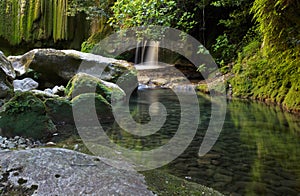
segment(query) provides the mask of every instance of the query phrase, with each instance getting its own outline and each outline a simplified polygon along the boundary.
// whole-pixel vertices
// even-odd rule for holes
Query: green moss
[[[87,52],[87,53],[92,51],[95,46],[95,44],[88,41],[86,41],[82,43],[81,46],[81,51],[83,52]]]
[[[53,122],[58,123],[69,123],[73,124],[74,122],[73,118],[72,107],[71,103],[68,99],[64,98],[49,98],[45,100],[44,103],[46,107],[48,116],[50,117]]]
[[[200,84],[196,86],[196,90],[206,94],[210,93],[209,92],[209,90],[207,84]]]
[[[222,195],[222,194],[212,189],[196,183],[190,182],[187,181],[179,178],[157,169],[158,170],[153,170],[149,171],[141,172],[145,177],[149,189],[153,191],[156,194],[160,196],[179,195],[177,196],[186,195],[193,196],[208,195],[212,195],[216,196],[218,195]]]
[[[203,93],[208,94],[212,93],[213,92],[218,94],[222,94],[225,93],[226,89],[225,87],[226,83],[225,85],[224,83],[217,80],[213,82],[208,83],[210,84],[204,83],[200,84],[196,86],[196,90]]]
[[[70,97],[72,96],[74,97],[80,94],[87,93],[94,93],[94,92],[100,95],[110,102],[112,94],[114,93],[114,98],[118,100],[124,97],[124,93],[116,88],[110,87],[106,85],[103,81],[97,78],[87,74],[77,74],[70,80],[67,86],[65,91],[66,95]]]
[[[31,93],[27,92],[25,93],[18,93],[4,105],[0,113],[0,127],[4,135],[10,136],[14,136],[16,135],[30,137],[38,139],[42,139],[46,137],[50,133],[55,130],[55,126],[47,115],[45,107],[42,101]]]
[[[5,0],[0,2],[0,13],[1,17],[0,22],[0,35],[7,40],[13,45],[19,44],[23,41],[29,42],[33,42],[37,40],[53,38],[54,41],[65,39],[67,38],[67,16],[66,14],[67,10],[68,0],[61,0],[57,1],[49,0],[15,0],[5,1]]]
[[[254,41],[247,46],[246,46],[241,54],[239,59],[233,69],[235,76],[230,82],[233,88],[233,96],[245,98],[250,98],[280,104],[288,110],[298,112],[300,111],[299,101],[300,93],[299,91],[300,85],[299,81],[300,75],[299,63],[300,63],[299,49],[293,48],[287,50],[283,52],[269,52],[269,55],[265,55],[259,48],[254,52],[258,46],[257,41]]]
[[[93,93],[84,93],[86,94],[81,94],[72,99],[71,102],[73,107],[80,107],[78,108],[82,109],[82,113],[85,114],[90,113],[92,110],[93,105],[89,104],[92,98],[95,102],[95,108],[98,114],[105,116],[106,115],[111,113],[111,107],[110,105],[105,98],[104,99],[101,95]]]
[[[285,97],[283,102],[283,106],[287,108],[295,111],[300,112],[300,85],[298,80],[298,83],[293,84],[293,85],[288,91],[288,92]]]

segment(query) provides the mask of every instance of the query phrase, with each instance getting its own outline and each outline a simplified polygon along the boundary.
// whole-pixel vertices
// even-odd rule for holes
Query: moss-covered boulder
[[[119,77],[128,73],[136,75],[134,66],[130,63],[123,61],[92,54],[71,50],[40,49],[34,49],[20,57],[9,57],[13,62],[13,66],[17,69],[19,73],[23,73],[27,75],[33,74],[34,79],[40,84],[40,88],[51,88],[57,85],[66,85],[71,78],[78,73],[79,67],[81,72],[92,74],[97,73],[101,73],[100,78],[106,81],[113,82],[117,82]]]
[[[125,94],[123,90],[117,85],[109,82],[106,82],[100,79],[88,74],[82,73],[78,73],[70,80],[67,86],[65,91],[66,95],[72,97],[70,96],[75,97],[78,95],[86,93],[95,93],[100,95],[106,99],[109,103],[112,99],[115,100],[120,100],[124,98]]]
[[[45,139],[49,136],[56,130],[55,126],[51,120],[47,115],[45,106],[42,100],[38,98],[30,92],[26,92],[22,93],[18,93],[6,103],[2,107],[0,113],[0,128],[2,131],[2,135],[11,137],[16,135],[30,137],[37,139]]]
[[[44,102],[45,105],[47,109],[47,113],[48,115],[55,124],[62,124],[60,125],[67,124],[72,124],[74,123],[72,111],[72,106],[71,101],[70,101],[67,99],[62,97],[58,97],[56,98],[47,98]]]
[[[11,61],[8,61],[4,54],[0,51],[0,98],[4,98],[8,95],[13,91],[13,87],[11,81],[11,80],[15,78],[16,76],[15,72],[10,62]]]

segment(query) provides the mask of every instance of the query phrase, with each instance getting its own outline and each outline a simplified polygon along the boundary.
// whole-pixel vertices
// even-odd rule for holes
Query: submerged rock
[[[23,93],[18,93],[6,103],[2,107],[0,113],[0,128],[2,131],[2,135],[11,137],[16,135],[21,136],[31,137],[37,139],[43,139],[51,135],[56,130],[55,126],[51,120],[47,115],[45,106],[43,102],[33,94],[30,92],[25,92]]]
[[[4,54],[0,51],[0,98],[5,98],[13,91],[13,87],[11,81],[11,80],[15,78],[16,76],[15,72],[10,62],[11,61],[8,61]]]
[[[52,88],[56,85],[66,85],[69,80],[76,74],[78,73],[78,69],[81,68],[80,72],[84,72],[92,75],[98,73],[103,73],[98,77],[104,80],[116,83],[120,77],[129,73],[132,75],[137,76],[133,65],[125,61],[117,60],[112,58],[108,58],[97,55],[71,50],[40,49],[35,49],[25,54],[21,57],[10,57],[16,70],[21,75],[28,73],[33,70],[34,74],[42,88]]]
[[[0,152],[0,192],[6,194],[13,192],[17,195],[101,195],[154,195],[148,190],[143,176],[132,170],[120,170],[107,164],[104,158],[87,155],[70,150],[54,148],[35,149],[18,151]],[[130,167],[128,164],[120,161],[116,164],[126,164]]]
[[[39,84],[37,82],[30,78],[25,78],[21,80],[14,80],[13,83],[15,93],[17,91],[24,92],[32,90],[37,88]]]

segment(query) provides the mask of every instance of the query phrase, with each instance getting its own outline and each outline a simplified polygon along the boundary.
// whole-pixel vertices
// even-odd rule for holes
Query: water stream
[[[220,136],[215,145],[209,153],[202,157],[198,155],[199,148],[209,123],[211,112],[211,104],[209,97],[199,96],[198,98],[201,111],[199,115],[201,122],[191,145],[187,148],[183,154],[162,169],[179,177],[211,187],[221,192],[226,195],[299,195],[300,187],[300,117],[281,111],[278,107],[270,106],[260,103],[235,100],[228,101],[226,119]],[[136,121],[140,123],[146,123],[150,121],[149,110],[150,103],[158,101],[165,105],[168,113],[166,122],[161,129],[157,133],[147,137],[136,137],[119,128],[117,124],[109,125],[106,131],[114,141],[120,145],[130,149],[147,150],[155,148],[167,143],[175,134],[180,122],[180,105],[175,94],[170,89],[162,89],[148,90],[141,90],[131,97],[130,104],[131,114]]]

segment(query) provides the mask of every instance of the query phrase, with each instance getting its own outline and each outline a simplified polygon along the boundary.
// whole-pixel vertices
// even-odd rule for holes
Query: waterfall
[[[158,59],[159,45],[160,45],[158,41],[150,41],[146,40],[137,43],[135,55],[135,64],[149,65],[156,66],[158,65]]]
[[[150,41],[149,46],[144,59],[146,59],[142,62],[148,65],[152,65],[154,66],[158,65],[158,56],[159,46],[159,42],[157,41]]]

